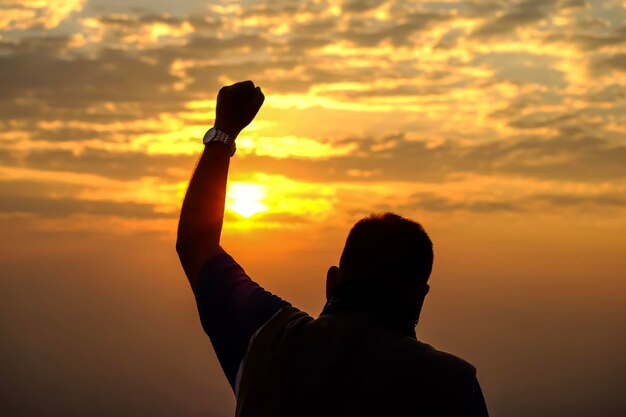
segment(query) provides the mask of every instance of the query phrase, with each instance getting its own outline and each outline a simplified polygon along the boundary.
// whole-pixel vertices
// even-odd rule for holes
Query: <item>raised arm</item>
[[[200,271],[204,263],[212,256],[222,251],[220,244],[220,237],[223,223],[226,187],[230,157],[232,153],[230,146],[219,142],[209,142],[205,147],[190,182],[182,207],[178,228],[176,247],[183,268],[192,286],[195,286]],[[255,117],[263,103],[264,97],[260,87],[255,87],[253,81],[244,81],[222,88],[218,93],[216,109],[215,128],[225,133],[234,139]]]

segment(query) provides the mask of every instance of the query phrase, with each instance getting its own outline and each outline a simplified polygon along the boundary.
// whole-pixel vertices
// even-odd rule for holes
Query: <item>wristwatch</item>
[[[227,146],[231,149],[231,156],[233,156],[236,150],[235,139],[226,133],[214,127],[213,127],[207,131],[203,138],[203,142],[205,145],[211,142],[218,142],[222,143]]]

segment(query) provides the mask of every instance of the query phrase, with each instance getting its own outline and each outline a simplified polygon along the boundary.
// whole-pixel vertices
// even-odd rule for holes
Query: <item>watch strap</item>
[[[212,142],[217,142],[222,143],[227,146],[231,149],[231,156],[233,156],[236,150],[235,138],[224,132],[214,127],[210,128],[205,134],[203,138],[203,142],[205,145]]]

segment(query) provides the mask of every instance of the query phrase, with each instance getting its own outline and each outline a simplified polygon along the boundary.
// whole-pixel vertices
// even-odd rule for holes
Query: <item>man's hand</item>
[[[265,98],[259,86],[255,87],[253,81],[244,81],[228,86],[222,87],[219,92],[217,99],[215,127],[235,138],[255,117],[263,103]]]

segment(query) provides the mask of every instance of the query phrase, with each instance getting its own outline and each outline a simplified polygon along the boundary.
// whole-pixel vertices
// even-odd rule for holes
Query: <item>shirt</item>
[[[198,283],[194,289],[198,310],[203,328],[209,337],[221,366],[234,392],[238,394],[238,375],[241,376],[246,366],[246,356],[256,337],[264,337],[262,329],[269,324],[274,324],[283,309],[288,316],[285,324],[293,317],[301,317],[309,321],[314,321],[311,317],[292,306],[286,301],[264,289],[251,279],[234,259],[226,253],[219,253],[208,260],[201,270]],[[478,381],[474,378],[472,403],[469,415],[476,417],[484,417],[488,415],[484,398]],[[283,316],[280,320],[286,320]]]

